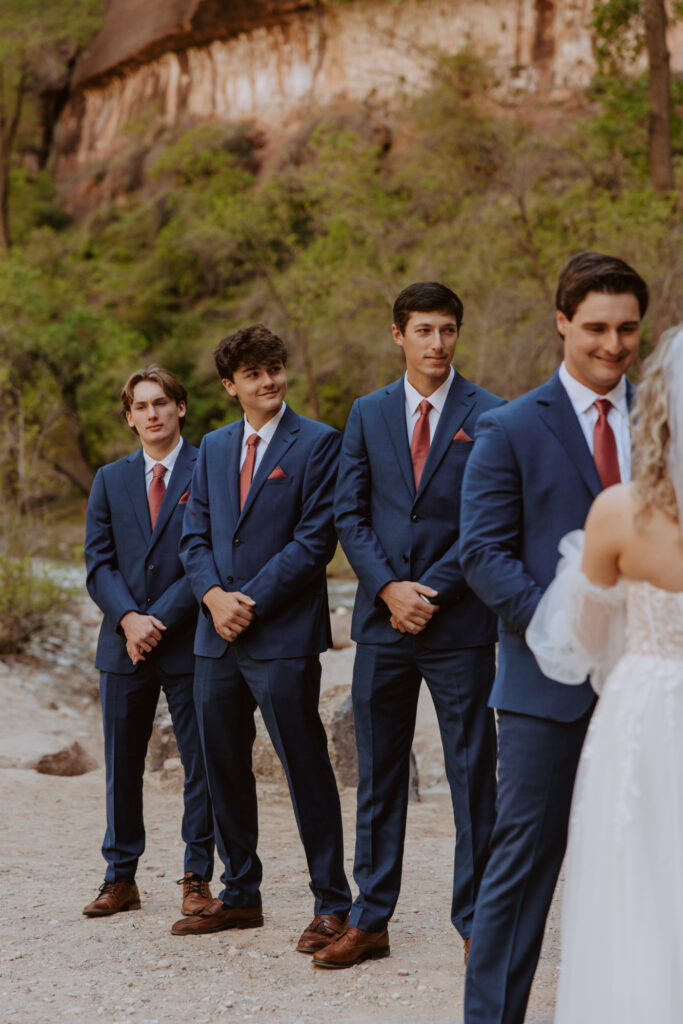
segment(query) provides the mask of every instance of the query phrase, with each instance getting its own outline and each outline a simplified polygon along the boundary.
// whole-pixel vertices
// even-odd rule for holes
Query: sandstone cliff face
[[[465,47],[493,61],[502,92],[509,96],[534,94],[553,101],[587,85],[594,70],[589,22],[592,0],[404,0],[398,5],[389,0],[361,0],[330,6],[309,0],[110,0],[108,18],[90,53],[76,67],[73,96],[62,117],[56,142],[61,174],[107,158],[125,145],[128,129],[139,122],[173,125],[185,119],[228,121],[251,120],[268,129],[279,127],[298,114],[339,101],[360,101],[368,97],[389,102],[398,90],[417,90],[427,81],[435,50],[454,55]],[[672,46],[674,56],[683,50]]]

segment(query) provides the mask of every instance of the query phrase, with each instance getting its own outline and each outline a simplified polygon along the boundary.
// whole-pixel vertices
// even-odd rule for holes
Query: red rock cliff
[[[495,68],[501,94],[555,102],[588,85],[594,70],[590,20],[593,0],[401,0],[356,0],[337,5],[315,0],[110,0],[104,28],[76,67],[72,98],[61,118],[56,144],[61,175],[96,161],[107,160],[125,145],[128,126],[139,123],[170,125],[186,120],[252,121],[267,129],[285,126],[288,120],[334,102],[360,102],[369,96],[389,104],[398,91],[419,90],[427,81],[435,52],[454,54],[466,47],[490,61]],[[683,28],[670,43],[674,64],[683,64]]]

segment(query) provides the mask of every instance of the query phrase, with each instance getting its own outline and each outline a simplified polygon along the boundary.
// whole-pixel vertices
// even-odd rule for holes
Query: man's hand
[[[250,624],[254,617],[253,609],[255,602],[249,597],[239,592],[227,592],[216,586],[209,589],[203,598],[203,602],[209,610],[217,633],[223,638],[229,641],[234,641]]]
[[[384,586],[378,596],[386,603],[391,613],[391,623],[392,627],[403,633],[418,634],[423,630],[439,607],[430,601],[438,596],[438,592],[429,587],[414,581],[392,581]],[[425,597],[431,598],[426,602]]]
[[[144,662],[145,658],[140,648],[129,640],[126,641],[126,648],[127,652],[133,664],[136,665],[140,662]]]
[[[124,632],[126,639],[126,649],[134,664],[144,660],[144,654],[149,652],[159,643],[166,628],[162,621],[153,616],[130,611],[121,618],[120,625]]]

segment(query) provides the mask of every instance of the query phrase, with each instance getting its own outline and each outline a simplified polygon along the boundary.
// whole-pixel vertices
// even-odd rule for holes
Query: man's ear
[[[564,340],[565,337],[567,325],[569,321],[565,314],[560,310],[556,310],[556,322],[557,330]]]
[[[178,401],[177,404],[179,416],[180,419],[184,419],[186,415],[186,401]]]
[[[403,334],[394,322],[392,325],[392,333],[394,341],[399,346],[403,347],[404,336]]]
[[[233,397],[237,397],[237,390],[234,383],[232,379],[226,378],[222,378],[221,382],[223,386],[229,395]]]

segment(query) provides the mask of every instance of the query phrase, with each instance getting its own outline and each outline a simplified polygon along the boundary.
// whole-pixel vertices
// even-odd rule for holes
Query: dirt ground
[[[32,657],[0,661],[0,805],[2,809],[0,860],[5,887],[0,914],[0,1018],[27,1024],[70,1020],[107,1024],[212,1024],[216,1022],[348,1022],[352,1024],[419,1022],[455,1024],[461,1020],[464,979],[462,943],[450,924],[449,911],[454,831],[431,698],[423,692],[415,744],[420,773],[421,801],[410,805],[401,898],[390,926],[391,957],[343,971],[321,972],[294,949],[298,935],[313,915],[305,864],[286,788],[278,779],[259,782],[265,925],[262,929],[176,939],[168,930],[179,914],[179,889],[174,882],[182,873],[180,784],[175,771],[148,773],[145,792],[147,849],[138,872],[143,909],[106,919],[85,919],[80,912],[103,879],[104,865],[99,850],[104,828],[104,778],[95,673],[83,668],[80,678],[66,656],[35,649]],[[559,936],[559,893],[553,908],[527,1019],[530,1024],[550,1024],[556,983]],[[74,778],[45,775],[22,765],[48,746],[75,740],[96,759],[99,768]],[[351,648],[325,655],[324,688],[350,684]],[[355,789],[342,790],[348,872],[352,870]],[[81,611],[90,630],[97,617],[85,604]],[[214,893],[221,869],[217,861]]]

